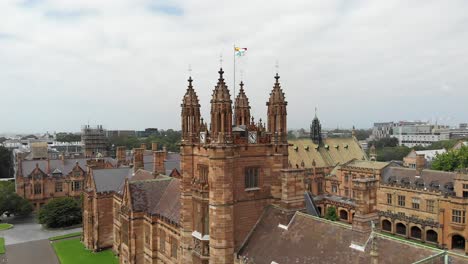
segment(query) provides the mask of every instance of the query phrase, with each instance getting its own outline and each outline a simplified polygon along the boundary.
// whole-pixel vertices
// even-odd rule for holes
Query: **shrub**
[[[43,206],[40,210],[38,216],[39,223],[51,228],[64,227],[80,224],[82,221],[82,214],[80,206],[77,200],[73,198],[69,197],[62,197],[53,199]]]
[[[332,206],[328,208],[326,213],[325,218],[332,221],[336,221],[338,220],[338,216],[336,210],[336,208]]]

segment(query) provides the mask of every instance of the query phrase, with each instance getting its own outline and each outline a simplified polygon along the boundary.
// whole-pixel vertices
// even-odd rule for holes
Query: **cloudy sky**
[[[308,127],[317,105],[323,127],[369,127],[376,121],[399,120],[433,120],[454,125],[460,122],[468,122],[468,1],[392,0],[379,1],[327,0],[280,1],[160,0],[1,0],[0,8],[0,132],[78,131],[83,124],[101,124],[107,129],[180,128],[180,103],[186,88],[190,65],[195,88],[201,100],[203,115],[208,120],[210,95],[217,80],[221,54],[225,77],[232,94],[233,78],[233,44],[248,48],[247,55],[238,60],[236,82],[240,81],[241,71],[254,116],[265,118],[267,99],[273,84],[277,60],[282,85],[288,100],[288,120],[290,128]]]

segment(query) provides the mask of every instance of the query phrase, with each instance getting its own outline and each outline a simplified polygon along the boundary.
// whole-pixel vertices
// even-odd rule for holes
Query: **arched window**
[[[421,234],[421,229],[419,227],[415,226],[414,226],[412,227],[411,227],[410,231],[410,235],[412,238],[421,239],[422,235]]]
[[[340,219],[344,220],[348,220],[348,213],[347,211],[342,209],[339,214],[340,215]]]
[[[426,241],[429,242],[437,243],[438,241],[438,235],[436,231],[432,230],[427,230],[426,235]]]
[[[402,235],[406,235],[406,225],[405,225],[401,223],[397,223],[396,228],[396,233]]]
[[[392,225],[390,221],[385,219],[385,220],[382,221],[382,230],[390,232],[392,231]]]
[[[463,236],[459,235],[453,235],[452,238],[452,249],[460,249],[465,250],[465,238]]]

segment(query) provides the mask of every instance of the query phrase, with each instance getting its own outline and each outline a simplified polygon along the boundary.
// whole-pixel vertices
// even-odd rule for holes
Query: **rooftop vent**
[[[294,146],[294,149],[297,153],[298,149],[298,146]]]
[[[308,145],[303,148],[307,151],[309,151],[309,146]]]

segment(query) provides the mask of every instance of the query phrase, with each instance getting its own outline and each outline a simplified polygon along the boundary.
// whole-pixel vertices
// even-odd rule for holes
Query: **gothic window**
[[[144,240],[146,245],[148,245],[150,242],[150,230],[149,226],[145,225]]]
[[[398,195],[398,205],[404,207],[405,205],[405,196],[401,195]]]
[[[80,181],[73,181],[72,184],[72,191],[80,191],[82,188],[82,182]]]
[[[245,189],[254,188],[258,188],[259,168],[257,167],[250,167],[245,169]]]
[[[419,210],[420,206],[420,199],[418,198],[412,198],[412,208],[418,210]]]
[[[171,257],[178,259],[177,258],[178,242],[173,236],[171,239]]]
[[[387,204],[391,205],[392,203],[392,194],[387,194]]]
[[[465,211],[459,210],[454,210],[456,209],[452,210],[452,222],[457,223],[465,223]]]
[[[63,190],[63,183],[61,182],[56,182],[55,185],[55,192],[62,192]]]
[[[160,244],[159,246],[160,250],[159,251],[163,253],[165,252],[166,236],[166,235],[164,230],[160,230],[160,235],[159,240]]]
[[[42,188],[41,184],[35,184],[34,187],[34,194],[41,194],[42,192]]]
[[[434,211],[435,206],[433,205],[435,205],[435,201],[433,200],[427,200],[426,203],[427,211],[433,213]]]
[[[200,165],[198,166],[199,172],[199,179],[202,184],[208,183],[208,166],[204,165]]]
[[[332,191],[333,193],[337,193],[337,186],[336,185],[332,185]]]
[[[122,225],[121,229],[122,237],[122,242],[127,245],[128,245],[129,235],[128,224],[128,220],[126,219],[122,219]]]

